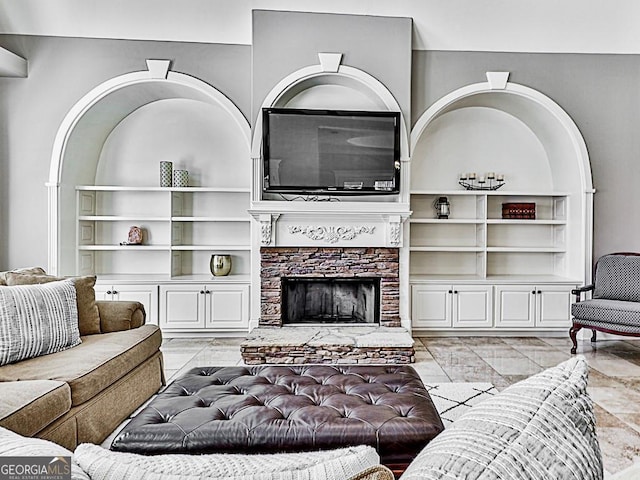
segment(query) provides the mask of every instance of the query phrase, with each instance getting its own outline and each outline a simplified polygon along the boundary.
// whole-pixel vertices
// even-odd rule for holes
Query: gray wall
[[[342,64],[362,70],[376,78],[393,94],[408,122],[411,102],[411,50],[412,22],[411,18],[362,16],[256,10],[253,14],[253,77],[252,124],[255,119],[265,97],[283,78],[304,67],[319,64],[318,53],[343,53]]]
[[[437,100],[448,93],[468,84],[486,81],[485,71],[511,71],[509,80],[538,90],[558,103],[574,121],[585,139],[591,161],[593,181],[596,192],[594,199],[594,260],[602,254],[615,251],[640,251],[640,146],[640,55],[626,55],[550,54],[414,51],[412,79],[412,124]]]
[[[50,160],[54,138],[65,115],[78,100],[93,88],[108,79],[134,71],[146,70],[145,59],[172,59],[172,70],[192,75],[214,86],[232,100],[248,119],[250,114],[251,82],[251,50],[249,46],[83,39],[50,37],[12,36],[0,36],[0,45],[29,60],[29,78],[0,78],[0,270],[27,265],[47,266],[47,188]]]
[[[229,97],[251,121],[252,110],[280,78],[304,66],[317,63],[317,51],[339,50],[345,53],[345,63],[365,70],[390,87],[408,117],[410,111],[413,122],[437,99],[461,86],[485,80],[485,71],[506,70],[512,72],[509,80],[537,89],[556,101],[574,120],[584,136],[590,153],[595,188],[595,257],[613,250],[640,250],[640,194],[637,187],[640,176],[640,95],[640,56],[628,55],[523,54],[417,51],[398,59],[390,58],[382,43],[372,32],[380,26],[376,17],[328,16],[321,22],[297,22],[273,25],[274,31],[261,33],[262,43],[254,46],[255,73],[252,86],[252,52],[249,46],[59,38],[22,36],[0,36],[0,45],[29,60],[29,78],[0,78],[0,270],[34,264],[47,266],[47,180],[54,137],[64,116],[75,102],[95,86],[114,76],[145,69],[145,58],[173,59],[172,69],[195,76],[217,88]],[[397,19],[400,38],[397,45],[405,44],[406,19]],[[302,42],[294,36],[311,30],[316,33]],[[408,70],[397,65],[411,66],[412,74],[403,76],[398,72]]]

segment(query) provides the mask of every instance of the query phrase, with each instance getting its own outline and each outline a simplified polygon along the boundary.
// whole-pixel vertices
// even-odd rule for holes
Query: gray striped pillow
[[[425,447],[402,475],[401,480],[473,480],[477,479],[542,480],[556,479],[569,480],[601,480],[603,476],[602,458],[595,430],[595,419],[592,402],[586,390],[588,366],[584,357],[576,357],[513,385],[494,397],[474,406]]]
[[[60,351],[81,344],[78,326],[78,317],[76,299],[76,289],[71,279],[44,284],[0,287],[0,365],[4,365],[22,360]]]

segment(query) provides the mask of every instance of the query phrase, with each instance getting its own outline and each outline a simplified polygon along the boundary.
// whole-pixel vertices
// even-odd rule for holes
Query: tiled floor
[[[449,382],[491,382],[500,390],[518,381],[569,358],[570,343],[568,338],[538,338],[449,337],[445,338],[416,338],[416,362],[414,366],[426,383]],[[634,462],[640,462],[640,340],[620,338],[615,340],[599,340],[594,349],[588,341],[579,346],[579,353],[586,357],[590,365],[589,391],[595,403],[598,434],[607,472],[613,473],[623,470]],[[165,339],[162,349],[164,353],[167,380],[194,366],[215,365],[223,366],[242,364],[239,347],[241,338],[196,339],[192,338]]]

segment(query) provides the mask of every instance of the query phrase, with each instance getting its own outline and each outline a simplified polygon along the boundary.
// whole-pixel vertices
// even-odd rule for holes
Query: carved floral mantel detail
[[[295,234],[300,233],[315,241],[324,241],[333,245],[339,241],[344,241],[353,240],[357,236],[363,234],[373,234],[376,226],[289,226],[288,230],[290,234]]]
[[[390,238],[390,244],[395,247],[400,246],[401,240],[401,226],[400,222],[390,222],[389,234]]]
[[[267,221],[261,221],[261,245],[270,245],[272,241],[272,227],[270,219]]]

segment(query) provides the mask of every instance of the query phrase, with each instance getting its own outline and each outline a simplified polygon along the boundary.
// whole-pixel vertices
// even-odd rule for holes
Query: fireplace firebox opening
[[[380,324],[380,278],[324,278],[284,277],[282,281],[282,324]]]

